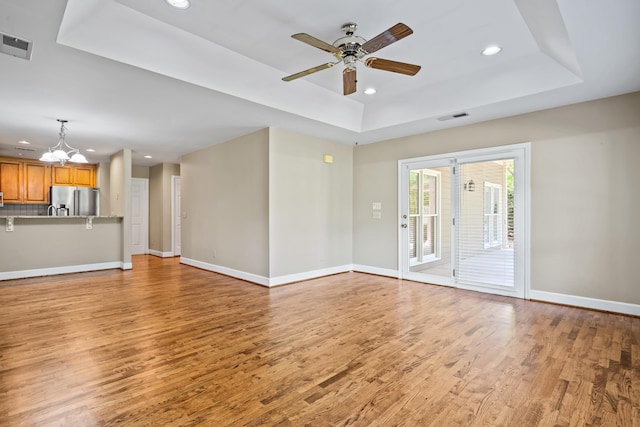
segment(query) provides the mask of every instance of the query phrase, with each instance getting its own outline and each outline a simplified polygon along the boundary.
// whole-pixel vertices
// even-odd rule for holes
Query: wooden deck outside
[[[640,319],[624,316],[514,299],[356,273],[346,273],[273,289],[269,289],[179,264],[176,260],[136,255],[133,271],[109,271],[0,282],[0,426],[148,426],[231,425],[334,426],[338,425],[473,426],[579,426],[638,426],[640,421]]]

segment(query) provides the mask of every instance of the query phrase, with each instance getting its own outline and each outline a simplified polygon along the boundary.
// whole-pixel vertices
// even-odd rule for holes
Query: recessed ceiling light
[[[30,145],[30,142],[23,140],[21,140],[17,142],[20,144],[26,145]]]
[[[152,157],[151,155],[145,155],[144,158],[149,159],[153,158]]]
[[[181,9],[186,9],[190,7],[190,3],[189,0],[165,0],[168,4],[176,8]]]
[[[91,152],[95,152],[95,149],[89,148],[84,151]]]
[[[492,45],[494,46],[489,46],[482,50],[481,54],[485,56],[490,56],[495,55],[501,52],[502,48],[496,45]]]
[[[368,95],[372,95],[376,93],[376,89],[374,88],[368,88],[364,90],[364,93]]]

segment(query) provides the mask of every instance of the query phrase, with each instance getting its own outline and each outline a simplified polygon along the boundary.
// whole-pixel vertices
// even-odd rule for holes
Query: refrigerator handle
[[[78,216],[79,214],[80,206],[80,193],[78,189],[75,189],[73,193],[74,197],[74,201],[73,214],[74,216]]]

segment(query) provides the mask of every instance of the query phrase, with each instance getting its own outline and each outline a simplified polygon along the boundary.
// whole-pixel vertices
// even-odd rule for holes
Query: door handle
[[[403,228],[407,228],[407,224],[402,224],[401,227]]]

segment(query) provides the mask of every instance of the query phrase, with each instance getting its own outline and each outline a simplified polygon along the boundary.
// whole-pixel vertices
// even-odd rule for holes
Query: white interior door
[[[527,297],[529,262],[528,241],[529,237],[528,208],[528,143],[508,146],[454,153],[399,161],[399,262],[401,278],[522,298]]]
[[[181,180],[179,176],[172,176],[172,247],[174,256],[181,256],[181,184]]]
[[[149,200],[148,179],[132,178],[131,183],[132,237],[132,254],[147,254],[149,245],[148,241],[149,225],[148,213],[149,209]]]

